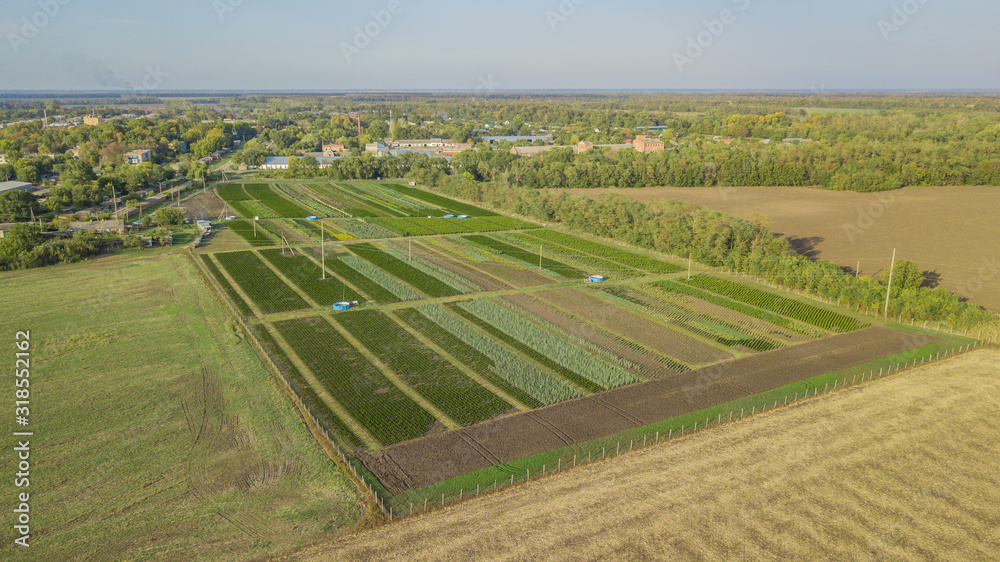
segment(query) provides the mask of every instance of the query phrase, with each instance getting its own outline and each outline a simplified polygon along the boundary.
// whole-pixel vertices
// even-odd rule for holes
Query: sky
[[[811,92],[858,90],[1000,90],[999,3],[995,0],[509,0],[502,2],[439,0],[285,0],[172,0],[163,2],[111,0],[0,0],[0,90],[358,90],[457,90],[484,93],[534,89],[723,90],[788,90]]]

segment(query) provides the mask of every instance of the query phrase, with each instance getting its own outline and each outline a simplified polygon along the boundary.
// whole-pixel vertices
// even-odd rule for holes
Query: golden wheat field
[[[405,520],[295,552],[294,559],[405,559],[409,560],[528,559],[637,559],[708,560],[769,559],[906,560],[914,559],[969,560],[997,559],[1000,548],[1000,421],[1000,350],[988,348],[663,444]]]

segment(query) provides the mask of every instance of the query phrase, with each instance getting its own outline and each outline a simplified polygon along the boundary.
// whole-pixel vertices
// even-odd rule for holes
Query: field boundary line
[[[231,276],[225,266],[222,265],[215,257],[215,253],[203,254],[208,256],[213,262],[230,285],[244,300],[255,314],[259,317],[265,316],[254,300],[249,298],[242,288]],[[225,300],[228,304],[228,299]]]
[[[261,322],[262,326],[272,335],[279,344],[287,357],[300,371],[317,394],[341,419],[360,438],[371,448],[376,449],[382,446],[360,423],[355,420],[318,380],[315,375],[302,360],[278,330],[272,328],[271,322]]]
[[[259,254],[259,250],[255,249],[251,250],[278,278],[301,297],[311,308],[318,309],[323,308],[306,293],[282,273],[270,260]],[[279,256],[281,253],[279,249]]]
[[[384,502],[373,489],[359,475],[345,454],[329,434],[309,411],[288,380],[267,354],[232,303],[225,296],[221,288],[195,256],[194,252],[189,247],[188,255],[224,304],[229,315],[237,321],[249,343],[264,365],[277,378],[286,394],[291,398],[311,433],[328,456],[352,481],[367,500],[370,509],[378,510],[383,516],[387,514]]]
[[[382,312],[394,322],[413,336],[419,341],[440,356],[444,358],[470,378],[497,396],[501,398],[517,409],[524,412],[530,411],[531,409],[508,395],[493,384],[471,369],[440,347],[434,342],[405,323],[400,320],[393,312]]]
[[[404,381],[355,337],[328,312],[324,311],[321,316],[339,333],[362,355],[388,379],[397,388],[412,399],[422,408],[429,413],[445,426],[453,430],[463,427],[453,420],[432,404]],[[384,315],[384,312],[379,312]]]

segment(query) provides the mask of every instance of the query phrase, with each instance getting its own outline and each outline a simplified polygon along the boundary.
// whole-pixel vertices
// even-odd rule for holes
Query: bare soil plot
[[[445,434],[425,437],[393,445],[362,457],[364,463],[392,493],[415,489],[498,464],[512,461],[566,446],[612,435],[626,429],[639,427],[776,388],[811,377],[867,363],[877,359],[933,343],[938,340],[928,337],[914,338],[912,333],[878,326],[739,359],[667,378],[632,385],[560,403],[530,412],[492,420]]]
[[[611,191],[627,194],[643,202],[676,199],[695,202],[720,211],[745,217],[758,212],[770,217],[772,229],[789,239],[798,251],[810,257],[829,260],[854,270],[861,260],[861,274],[872,275],[889,266],[894,248],[898,248],[897,259],[911,260],[939,277],[941,287],[968,297],[972,302],[1000,312],[1000,256],[995,243],[1000,237],[1000,189],[993,187],[947,187],[912,187],[880,194],[837,192],[795,187],[688,188],[599,189],[567,190],[571,193],[595,198]]]
[[[994,463],[1000,455],[1000,404],[1000,349],[986,349],[852,388],[555,476],[297,552],[296,560],[355,559],[403,560],[646,559],[677,560],[773,559],[802,560],[992,560],[1000,550],[1000,477]]]
[[[206,193],[202,193],[185,200],[181,204],[185,211],[185,218],[191,220],[207,220],[215,222],[223,212],[225,205],[223,201],[219,198],[214,190]]]
[[[711,363],[730,356],[725,352],[708,345],[698,340],[589,294],[585,291],[569,288],[538,291],[537,296],[561,308],[574,315],[603,327],[626,338],[643,344],[660,352],[690,364]]]

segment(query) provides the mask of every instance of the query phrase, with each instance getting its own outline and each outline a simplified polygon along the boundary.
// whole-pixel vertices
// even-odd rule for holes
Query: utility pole
[[[412,238],[409,238],[408,241],[409,256],[408,261],[412,262]]]
[[[253,220],[254,230],[254,235],[255,239],[257,237],[256,230],[256,225],[259,217],[258,216],[254,216],[254,222]]]
[[[113,195],[112,199],[114,206],[115,212],[115,216],[117,217],[118,215],[117,200],[116,192],[114,187],[112,184],[112,189]]]
[[[693,261],[693,252],[689,251],[689,269],[687,279],[689,281],[691,280]]]
[[[539,270],[540,272],[543,268],[543,262],[542,253],[543,247],[544,246],[540,245],[539,256]]]
[[[320,221],[321,231],[321,249],[322,271],[322,279],[325,280],[326,279],[325,260],[325,227],[322,221]]]
[[[856,269],[856,273],[855,277],[857,278],[859,276],[860,270],[860,266],[861,262],[859,259],[858,264]]]
[[[896,249],[894,248],[890,273],[887,289],[887,293],[885,306],[884,313],[885,318],[887,319],[887,315],[891,292],[891,287],[893,278],[894,270],[894,265],[896,253]]]

